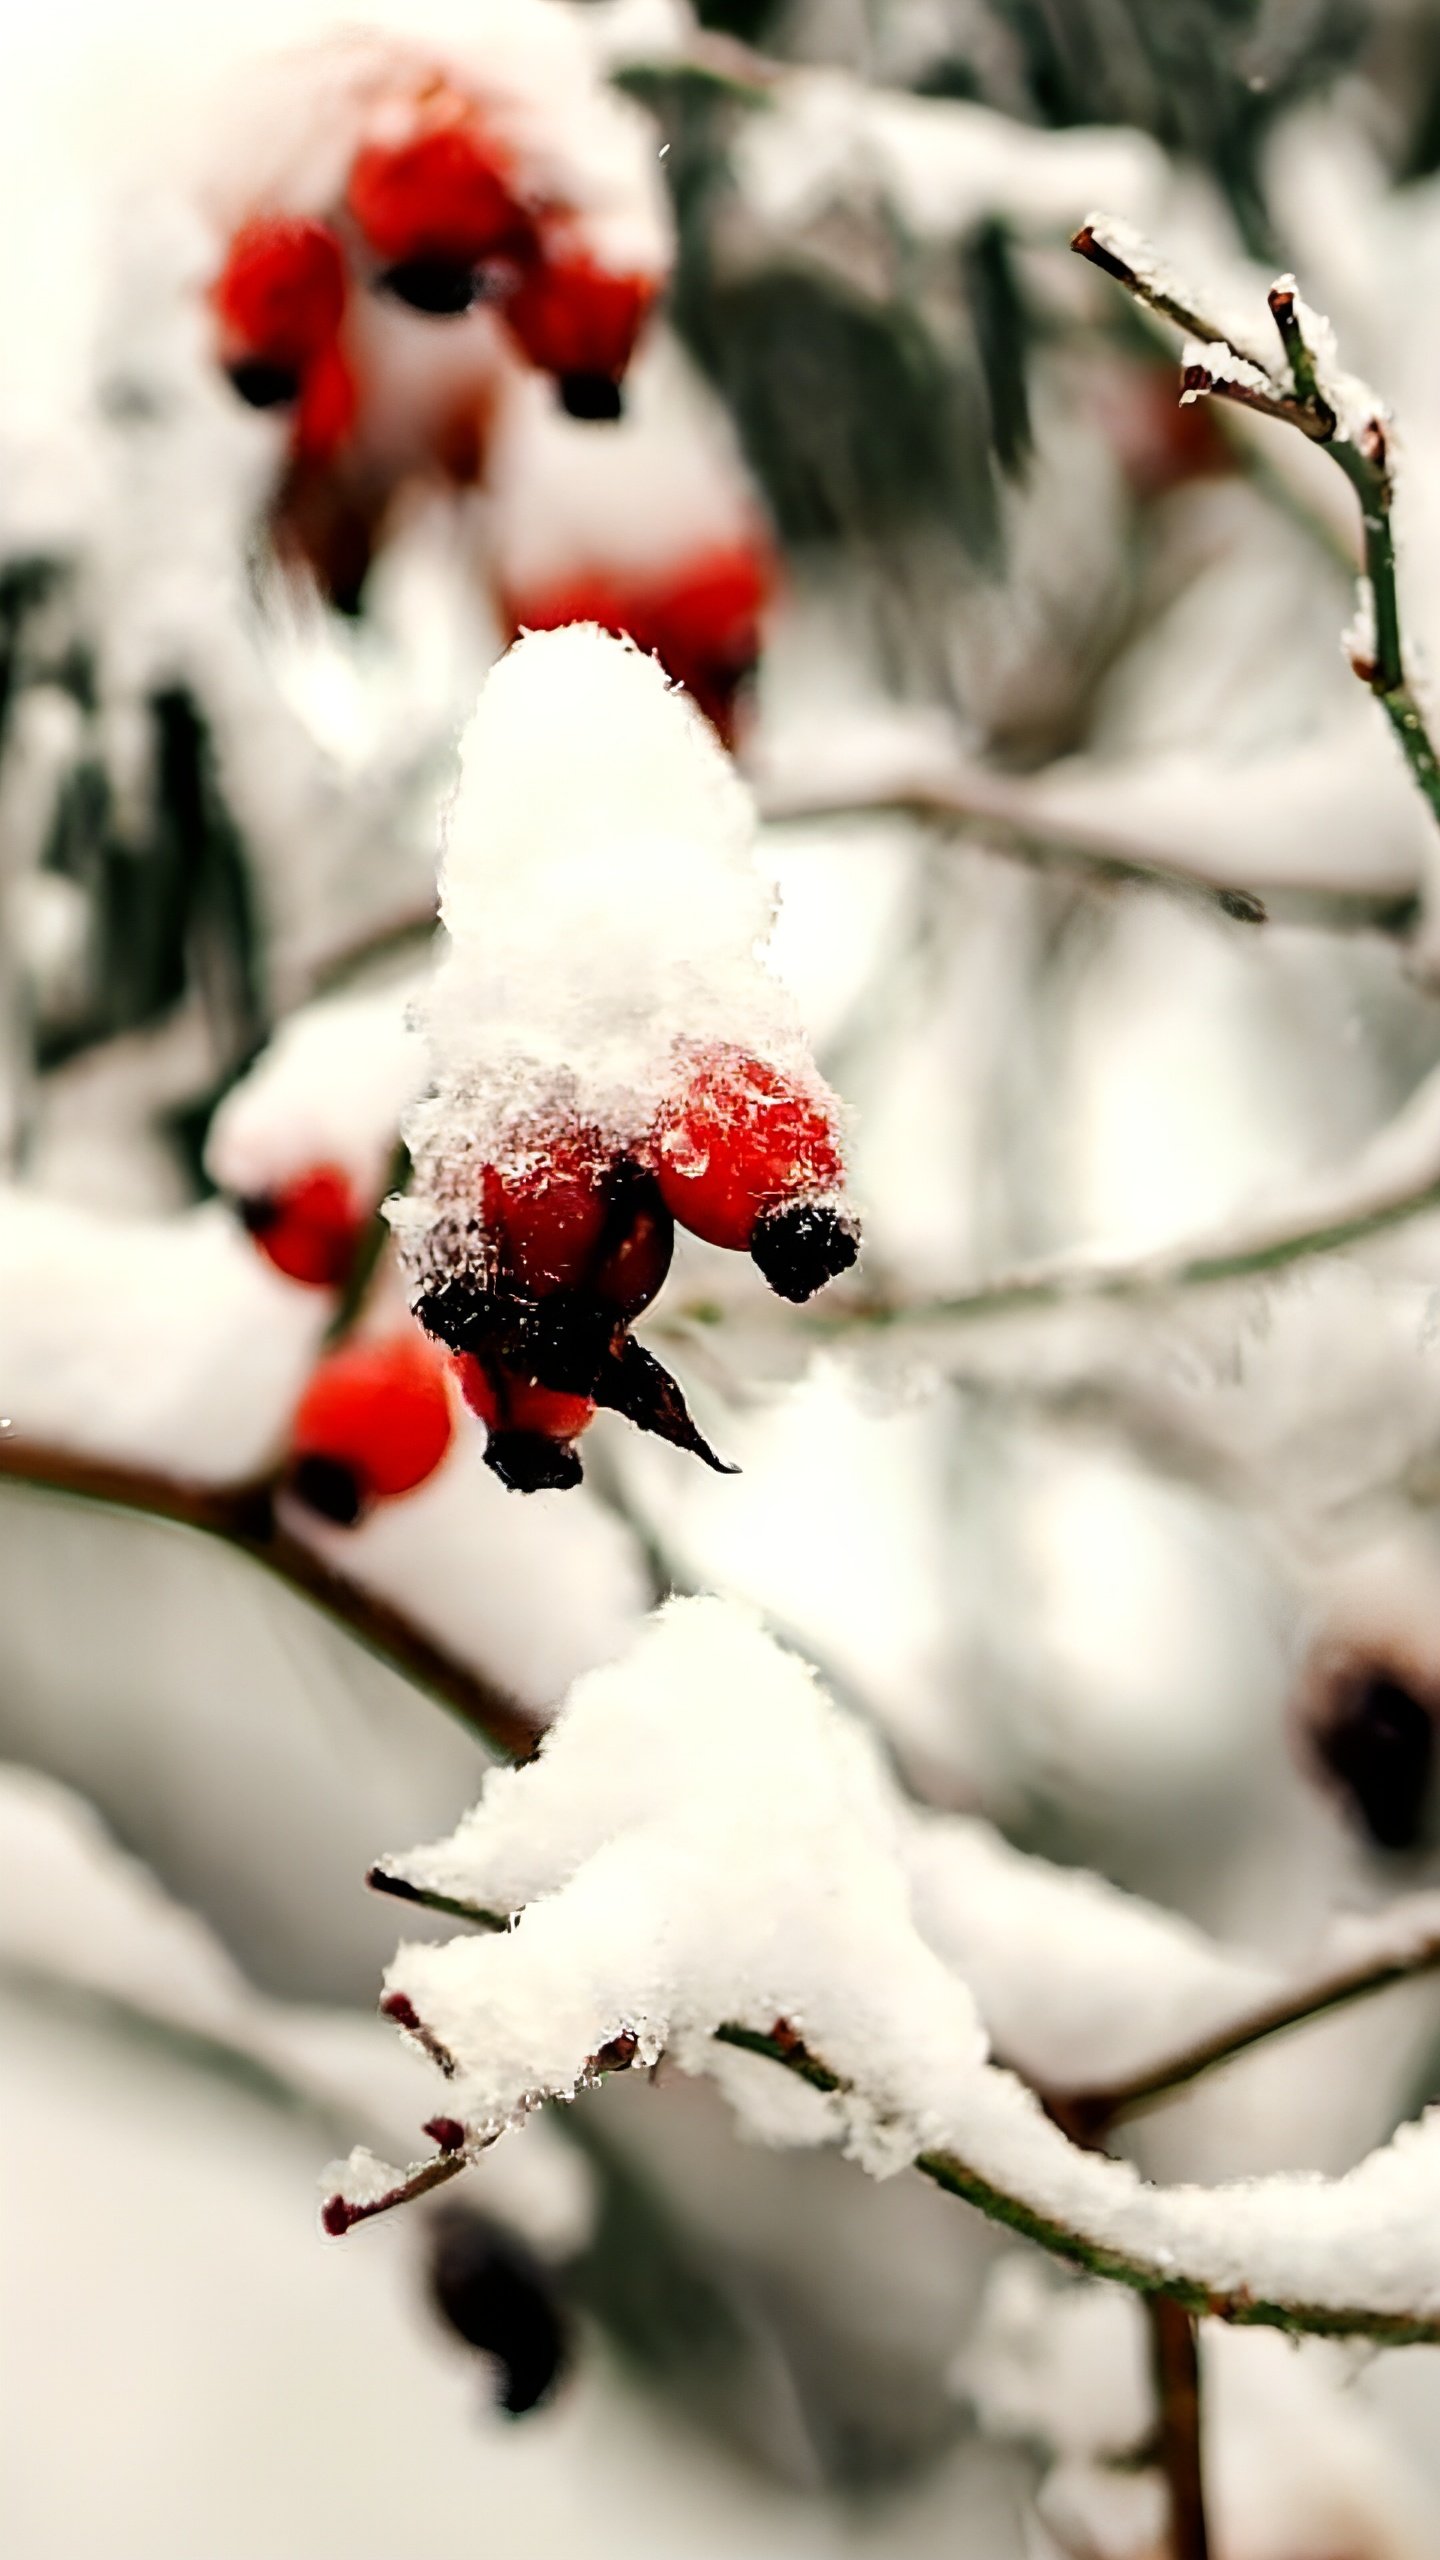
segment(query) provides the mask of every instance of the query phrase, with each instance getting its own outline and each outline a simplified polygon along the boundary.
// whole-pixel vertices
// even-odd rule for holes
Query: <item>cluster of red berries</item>
[[[254,407],[293,407],[296,457],[323,462],[341,447],[355,417],[359,392],[344,342],[353,267],[377,290],[437,319],[463,314],[480,302],[492,304],[521,359],[556,378],[563,404],[577,418],[612,419],[622,411],[620,385],[655,292],[649,277],[605,272],[584,249],[564,208],[528,208],[502,146],[483,129],[471,103],[442,88],[428,102],[424,120],[406,140],[364,145],[351,164],[343,202],[332,221],[284,214],[257,215],[237,232],[212,291],[223,363],[238,394]]]
[[[514,1490],[572,1486],[581,1478],[576,1442],[602,1404],[720,1468],[668,1371],[632,1337],[631,1326],[658,1294],[670,1266],[677,1221],[711,1244],[749,1253],[773,1288],[797,1304],[854,1262],[859,1228],[839,1200],[844,1168],[838,1137],[824,1094],[738,1047],[726,1046],[696,1058],[654,1126],[627,1151],[609,1149],[582,1127],[552,1132],[508,1163],[482,1167],[473,1208],[444,1246],[449,1266],[424,1282],[415,1307],[423,1326],[456,1354],[465,1399],[488,1424],[487,1464]]]

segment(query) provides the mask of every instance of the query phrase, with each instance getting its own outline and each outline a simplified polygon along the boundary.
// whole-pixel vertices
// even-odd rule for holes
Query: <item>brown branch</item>
[[[1419,1978],[1440,1968],[1440,1931],[1420,1938],[1407,1950],[1392,1949],[1270,1998],[1211,2033],[1185,2044],[1154,2065],[1114,2083],[1086,2090],[1041,2092],[1048,2111],[1072,2138],[1093,2148],[1112,2127],[1190,2087],[1199,2078],[1274,2035],[1291,2030],[1398,1983]]]
[[[57,1494],[128,1510],[209,1536],[242,1554],[343,1627],[374,1655],[450,1708],[492,1751],[519,1761],[531,1756],[538,1738],[536,1725],[517,1701],[425,1635],[403,1613],[333,1568],[277,1519],[272,1488],[265,1483],[220,1488],[183,1482],[156,1472],[88,1458],[5,1434],[0,1437],[0,1478]]]
[[[1159,2294],[1145,2304],[1150,2331],[1152,2369],[1158,2406],[1159,2462],[1166,2484],[1170,2506],[1172,2560],[1208,2560],[1209,2543],[1203,2491],[1200,2370],[1197,2325],[1190,2312]]]

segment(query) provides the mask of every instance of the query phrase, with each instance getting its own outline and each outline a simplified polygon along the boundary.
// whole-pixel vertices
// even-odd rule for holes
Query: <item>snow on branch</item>
[[[579,1681],[533,1763],[496,1776],[452,1839],[388,1863],[387,1873],[421,1898],[432,1891],[514,1924],[487,1935],[401,1948],[386,1978],[386,2008],[444,2067],[448,2152],[488,2140],[547,2098],[569,2096],[598,2070],[659,2058],[720,2078],[744,2123],[770,2141],[841,2140],[848,2154],[879,2177],[911,2164],[994,2219],[1088,2270],[1225,2320],[1402,2342],[1440,2337],[1440,2114],[1424,2117],[1342,2179],[1275,2175],[1209,2190],[1149,2187],[1132,2167],[1076,2147],[1021,2082],[993,2063],[973,1988],[921,1932],[899,1801],[867,1735],[838,1711],[810,1670],[776,1646],[747,1615],[715,1600],[689,1600],[661,1610],[624,1659]],[[782,2064],[796,2084],[796,2106],[782,2111],[761,2060]],[[372,2167],[364,2193],[336,2198],[332,2218],[377,2203]]]
[[[1202,319],[1150,249],[1124,224],[1097,213],[1077,232],[1071,246],[1144,305],[1185,332],[1181,397],[1215,396],[1289,423],[1328,453],[1348,479],[1360,504],[1365,566],[1357,623],[1348,641],[1351,664],[1385,711],[1417,788],[1440,824],[1440,760],[1406,663],[1400,620],[1393,523],[1394,469],[1390,420],[1373,391],[1341,367],[1329,322],[1306,307],[1291,275],[1278,279],[1267,298],[1285,362],[1279,374],[1232,328]]]

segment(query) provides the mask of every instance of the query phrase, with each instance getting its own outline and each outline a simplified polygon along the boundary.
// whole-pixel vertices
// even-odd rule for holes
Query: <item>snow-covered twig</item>
[[[8,1481],[129,1510],[195,1530],[233,1547],[348,1630],[366,1648],[441,1701],[495,1751],[523,1760],[535,1746],[536,1728],[517,1702],[434,1642],[403,1613],[341,1575],[276,1520],[270,1488],[265,1484],[219,1488],[184,1483],[161,1473],[77,1456],[73,1452],[26,1442],[8,1433],[0,1436],[0,1483]]]
[[[1292,425],[1328,453],[1349,480],[1360,505],[1365,567],[1361,618],[1365,634],[1350,641],[1350,662],[1388,717],[1411,775],[1438,824],[1440,820],[1440,758],[1407,671],[1400,620],[1392,513],[1394,492],[1389,430],[1384,408],[1366,386],[1337,369],[1328,324],[1307,313],[1291,276],[1279,279],[1267,297],[1285,355],[1289,382],[1276,379],[1232,333],[1198,316],[1175,291],[1152,256],[1127,230],[1095,217],[1076,234],[1071,246],[1159,316],[1184,330],[1187,340],[1182,376],[1182,398],[1214,395]]]

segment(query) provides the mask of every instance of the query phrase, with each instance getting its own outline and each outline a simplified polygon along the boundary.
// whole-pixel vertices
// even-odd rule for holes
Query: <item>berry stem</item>
[[[403,1139],[397,1139],[385,1173],[380,1197],[371,1212],[324,1337],[324,1350],[332,1350],[345,1340],[362,1315],[378,1267],[389,1240],[390,1229],[383,1210],[384,1201],[395,1193],[406,1191],[411,1177],[411,1157]]]

